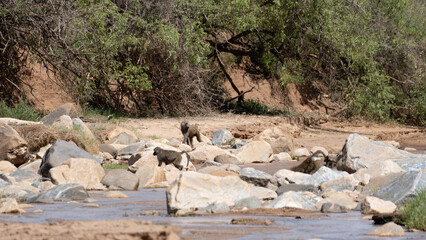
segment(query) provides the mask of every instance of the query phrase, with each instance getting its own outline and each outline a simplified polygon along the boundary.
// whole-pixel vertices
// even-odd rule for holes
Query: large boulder
[[[360,182],[358,178],[353,175],[348,175],[332,179],[327,181],[320,184],[320,189],[324,192],[333,191],[338,192],[346,190],[353,191],[354,191]]]
[[[400,166],[400,167],[406,171],[420,171],[424,169],[426,169],[426,150],[424,154],[412,154],[410,158],[393,160],[393,162],[394,162]]]
[[[351,134],[347,139],[345,144],[342,150],[342,153],[338,160],[338,169],[348,171],[349,173],[353,173],[362,168],[367,168],[380,161],[399,159],[404,159],[413,157],[415,155],[398,149],[392,146],[379,142],[371,141],[367,138],[363,136],[356,134]]]
[[[124,169],[112,169],[107,172],[103,178],[101,182],[103,184],[108,187],[114,187],[125,190],[136,190],[138,186],[139,179],[136,175]]]
[[[272,154],[270,158],[269,157],[269,162],[273,162],[288,161],[292,161],[292,157],[290,156],[291,155],[285,152],[283,152],[276,154]]]
[[[388,161],[380,161],[371,165],[369,168],[363,168],[358,170],[354,175],[358,177],[359,179],[363,179],[365,175],[369,176],[370,180],[379,177],[386,177],[386,176],[398,173],[404,173],[405,171],[399,165],[394,162],[390,160],[386,160]]]
[[[50,113],[44,117],[40,120],[43,124],[47,125],[51,125],[62,116],[65,115],[67,115],[71,117],[72,118],[76,118],[78,113],[76,109],[72,103],[67,103],[54,110]]]
[[[257,186],[266,187],[270,181],[272,177],[271,175],[266,173],[262,171],[249,168],[245,168],[243,169],[239,169],[239,177],[243,180],[249,183],[251,183]]]
[[[43,157],[38,173],[44,177],[49,178],[49,170],[54,167],[61,165],[65,161],[71,158],[86,158],[96,160],[100,165],[101,161],[84,150],[80,148],[74,143],[61,140],[58,140],[48,149]]]
[[[28,143],[22,138],[20,136],[13,128],[6,124],[0,124],[0,160],[5,160],[10,162],[15,165],[19,165],[24,163],[29,160],[28,155]]]
[[[36,184],[40,183],[41,179],[40,175],[30,170],[18,169],[9,175],[9,177],[13,178],[14,182],[19,182],[26,181],[32,184]]]
[[[232,134],[229,130],[223,129],[222,130],[218,130],[212,133],[212,144],[217,145],[230,145],[231,141],[234,139]]]
[[[53,183],[57,184],[57,185],[69,183],[76,183],[81,185],[88,190],[98,190],[105,189],[104,185],[101,184],[101,181],[105,174],[104,170],[101,165],[97,162],[91,159],[79,158],[70,158],[58,166],[50,169],[49,173],[51,177]]]
[[[332,204],[327,206],[329,207],[325,207],[327,211],[329,211],[333,209],[338,209],[346,211],[354,210],[359,208],[359,201],[358,203],[359,196],[360,195],[355,192],[349,191],[344,191],[340,192],[330,192],[326,195],[324,196],[323,203],[328,203]]]
[[[166,176],[166,174],[164,170],[164,167],[160,167],[155,164],[150,164],[148,165],[144,165],[138,168],[138,169],[135,174],[138,178],[139,180],[139,184],[138,189],[143,189],[141,188],[149,187],[150,185],[162,182],[167,181]]]
[[[277,190],[276,188],[276,193],[279,195],[283,194],[283,193],[291,191],[298,192],[307,192],[305,191],[311,192],[317,195],[319,194],[319,192],[318,188],[312,185],[294,184],[282,184]]]
[[[273,152],[273,151],[269,143],[263,140],[259,141],[253,141],[244,145],[240,150],[237,155],[237,157],[239,157],[243,163],[264,163],[269,162],[269,157]]]
[[[295,156],[298,157],[306,157],[311,155],[310,152],[307,148],[296,148],[295,151]]]
[[[233,176],[220,177],[194,172],[183,172],[178,179],[168,186],[166,194],[168,213],[174,213],[179,210],[201,209],[215,202],[223,202],[229,206],[232,206],[237,201],[244,198],[250,197],[250,189],[249,184],[243,181],[239,177]]]
[[[122,144],[126,145],[135,143],[139,140],[138,139],[131,135],[125,132],[123,132],[109,140],[107,143],[112,144]]]
[[[262,140],[266,141],[270,145],[272,149],[272,153],[277,154],[282,152],[286,152],[293,156],[294,156],[294,147],[293,136],[288,129],[289,128],[281,127],[275,127],[273,128],[264,130],[264,131],[254,137],[254,140]]]
[[[215,157],[221,155],[225,154],[229,154],[229,152],[220,148],[216,146],[208,145],[205,145],[198,147],[193,151],[188,153],[192,162],[198,162],[213,161]]]
[[[392,201],[394,203],[398,205],[402,204],[407,201],[412,199],[422,190],[426,188],[426,173],[422,171],[410,171],[405,173],[377,191],[372,195],[384,200]]]
[[[136,153],[140,152],[144,150],[146,145],[146,141],[141,141],[139,142],[133,143],[129,145],[128,146],[121,149],[117,152],[117,155],[121,156],[124,155],[132,155]]]
[[[252,186],[250,189],[250,195],[259,199],[260,200],[269,200],[274,199],[278,196],[276,192],[267,188],[263,187],[256,186]]]
[[[289,207],[302,209],[309,210],[319,210],[316,206],[316,204],[322,200],[319,197],[314,194],[310,192],[298,192],[290,191],[284,193],[280,195],[268,205],[268,207],[275,208],[280,208]]]

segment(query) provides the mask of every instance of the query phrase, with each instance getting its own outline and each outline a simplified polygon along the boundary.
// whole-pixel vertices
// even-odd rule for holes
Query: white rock
[[[272,149],[270,145],[270,144],[265,141],[261,140],[262,141],[253,141],[244,145],[240,150],[237,156],[241,159],[242,163],[246,163],[265,162],[269,162],[269,157],[272,153]]]
[[[317,206],[316,208],[316,203],[322,201],[319,197],[314,194],[310,192],[299,192],[289,191],[280,195],[268,205],[269,207],[273,208],[277,208],[290,207],[308,210],[318,210]]]
[[[278,179],[286,179],[287,182],[290,182],[289,181],[296,184],[303,184],[304,181],[311,176],[311,175],[303,173],[297,172],[292,171],[287,169],[282,169],[278,171],[273,175],[273,176],[277,178]]]
[[[363,215],[364,214],[390,214],[394,213],[397,208],[397,207],[394,203],[390,201],[386,201],[372,196],[367,196],[362,203],[361,207]]]
[[[305,157],[310,156],[310,153],[308,149],[304,148],[296,148],[295,151],[295,156],[298,157]]]
[[[290,155],[291,154],[285,153],[287,152],[282,152],[278,154],[272,154],[270,158],[269,157],[269,162],[278,161],[292,161],[292,159]]]

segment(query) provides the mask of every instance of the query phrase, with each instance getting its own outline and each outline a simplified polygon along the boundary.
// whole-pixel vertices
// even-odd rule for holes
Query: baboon
[[[180,170],[184,169],[188,169],[189,161],[189,156],[186,151],[180,152],[163,149],[159,147],[155,147],[153,153],[154,157],[156,154],[158,162],[158,166],[161,166],[163,162],[167,165],[173,163],[174,166]]]
[[[198,129],[198,125],[197,124],[193,125],[190,125],[190,124],[186,122],[182,122],[181,125],[181,131],[183,135],[184,136],[183,141],[184,144],[188,144],[189,146],[193,147],[193,137],[197,137],[197,141],[201,142],[201,136]]]
[[[328,162],[330,162],[327,155],[322,151],[318,150],[305,160],[299,165],[290,169],[293,171],[311,174],[315,173],[317,171]]]

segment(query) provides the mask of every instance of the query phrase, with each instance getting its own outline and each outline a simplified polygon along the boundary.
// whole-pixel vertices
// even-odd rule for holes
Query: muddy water
[[[27,209],[28,214],[16,215],[3,215],[0,220],[37,223],[46,222],[55,222],[65,220],[78,221],[91,220],[134,219],[152,221],[158,224],[181,226],[180,236],[184,239],[277,239],[309,239],[313,238],[324,239],[384,239],[363,235],[379,226],[372,225],[372,221],[364,220],[359,212],[355,212],[340,214],[335,214],[313,219],[298,219],[286,217],[266,216],[203,216],[181,217],[166,217],[166,201],[164,189],[144,189],[146,190],[125,192],[130,198],[112,199],[102,197],[104,192],[90,192],[91,196],[97,200],[98,208],[87,207],[88,203],[77,202],[73,203],[56,202],[55,204],[35,204],[33,209]],[[275,221],[275,224],[267,226],[253,225],[233,225],[229,224],[232,218],[249,217],[266,219]],[[426,239],[426,234],[408,232],[407,236],[393,239]],[[43,213],[30,213],[37,209],[42,209]]]

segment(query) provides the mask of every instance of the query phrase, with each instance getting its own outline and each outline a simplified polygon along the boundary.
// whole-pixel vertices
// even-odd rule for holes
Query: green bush
[[[15,105],[11,107],[7,105],[4,101],[0,101],[0,117],[5,117],[14,118],[22,120],[34,121],[38,121],[40,120],[42,116],[36,111],[35,111],[33,107],[29,105],[26,101],[22,101]]]
[[[403,224],[407,227],[421,230],[426,231],[426,189],[423,189],[425,190],[420,191],[416,197],[411,201],[405,204],[403,209],[401,212],[401,217],[398,221],[398,222]]]

